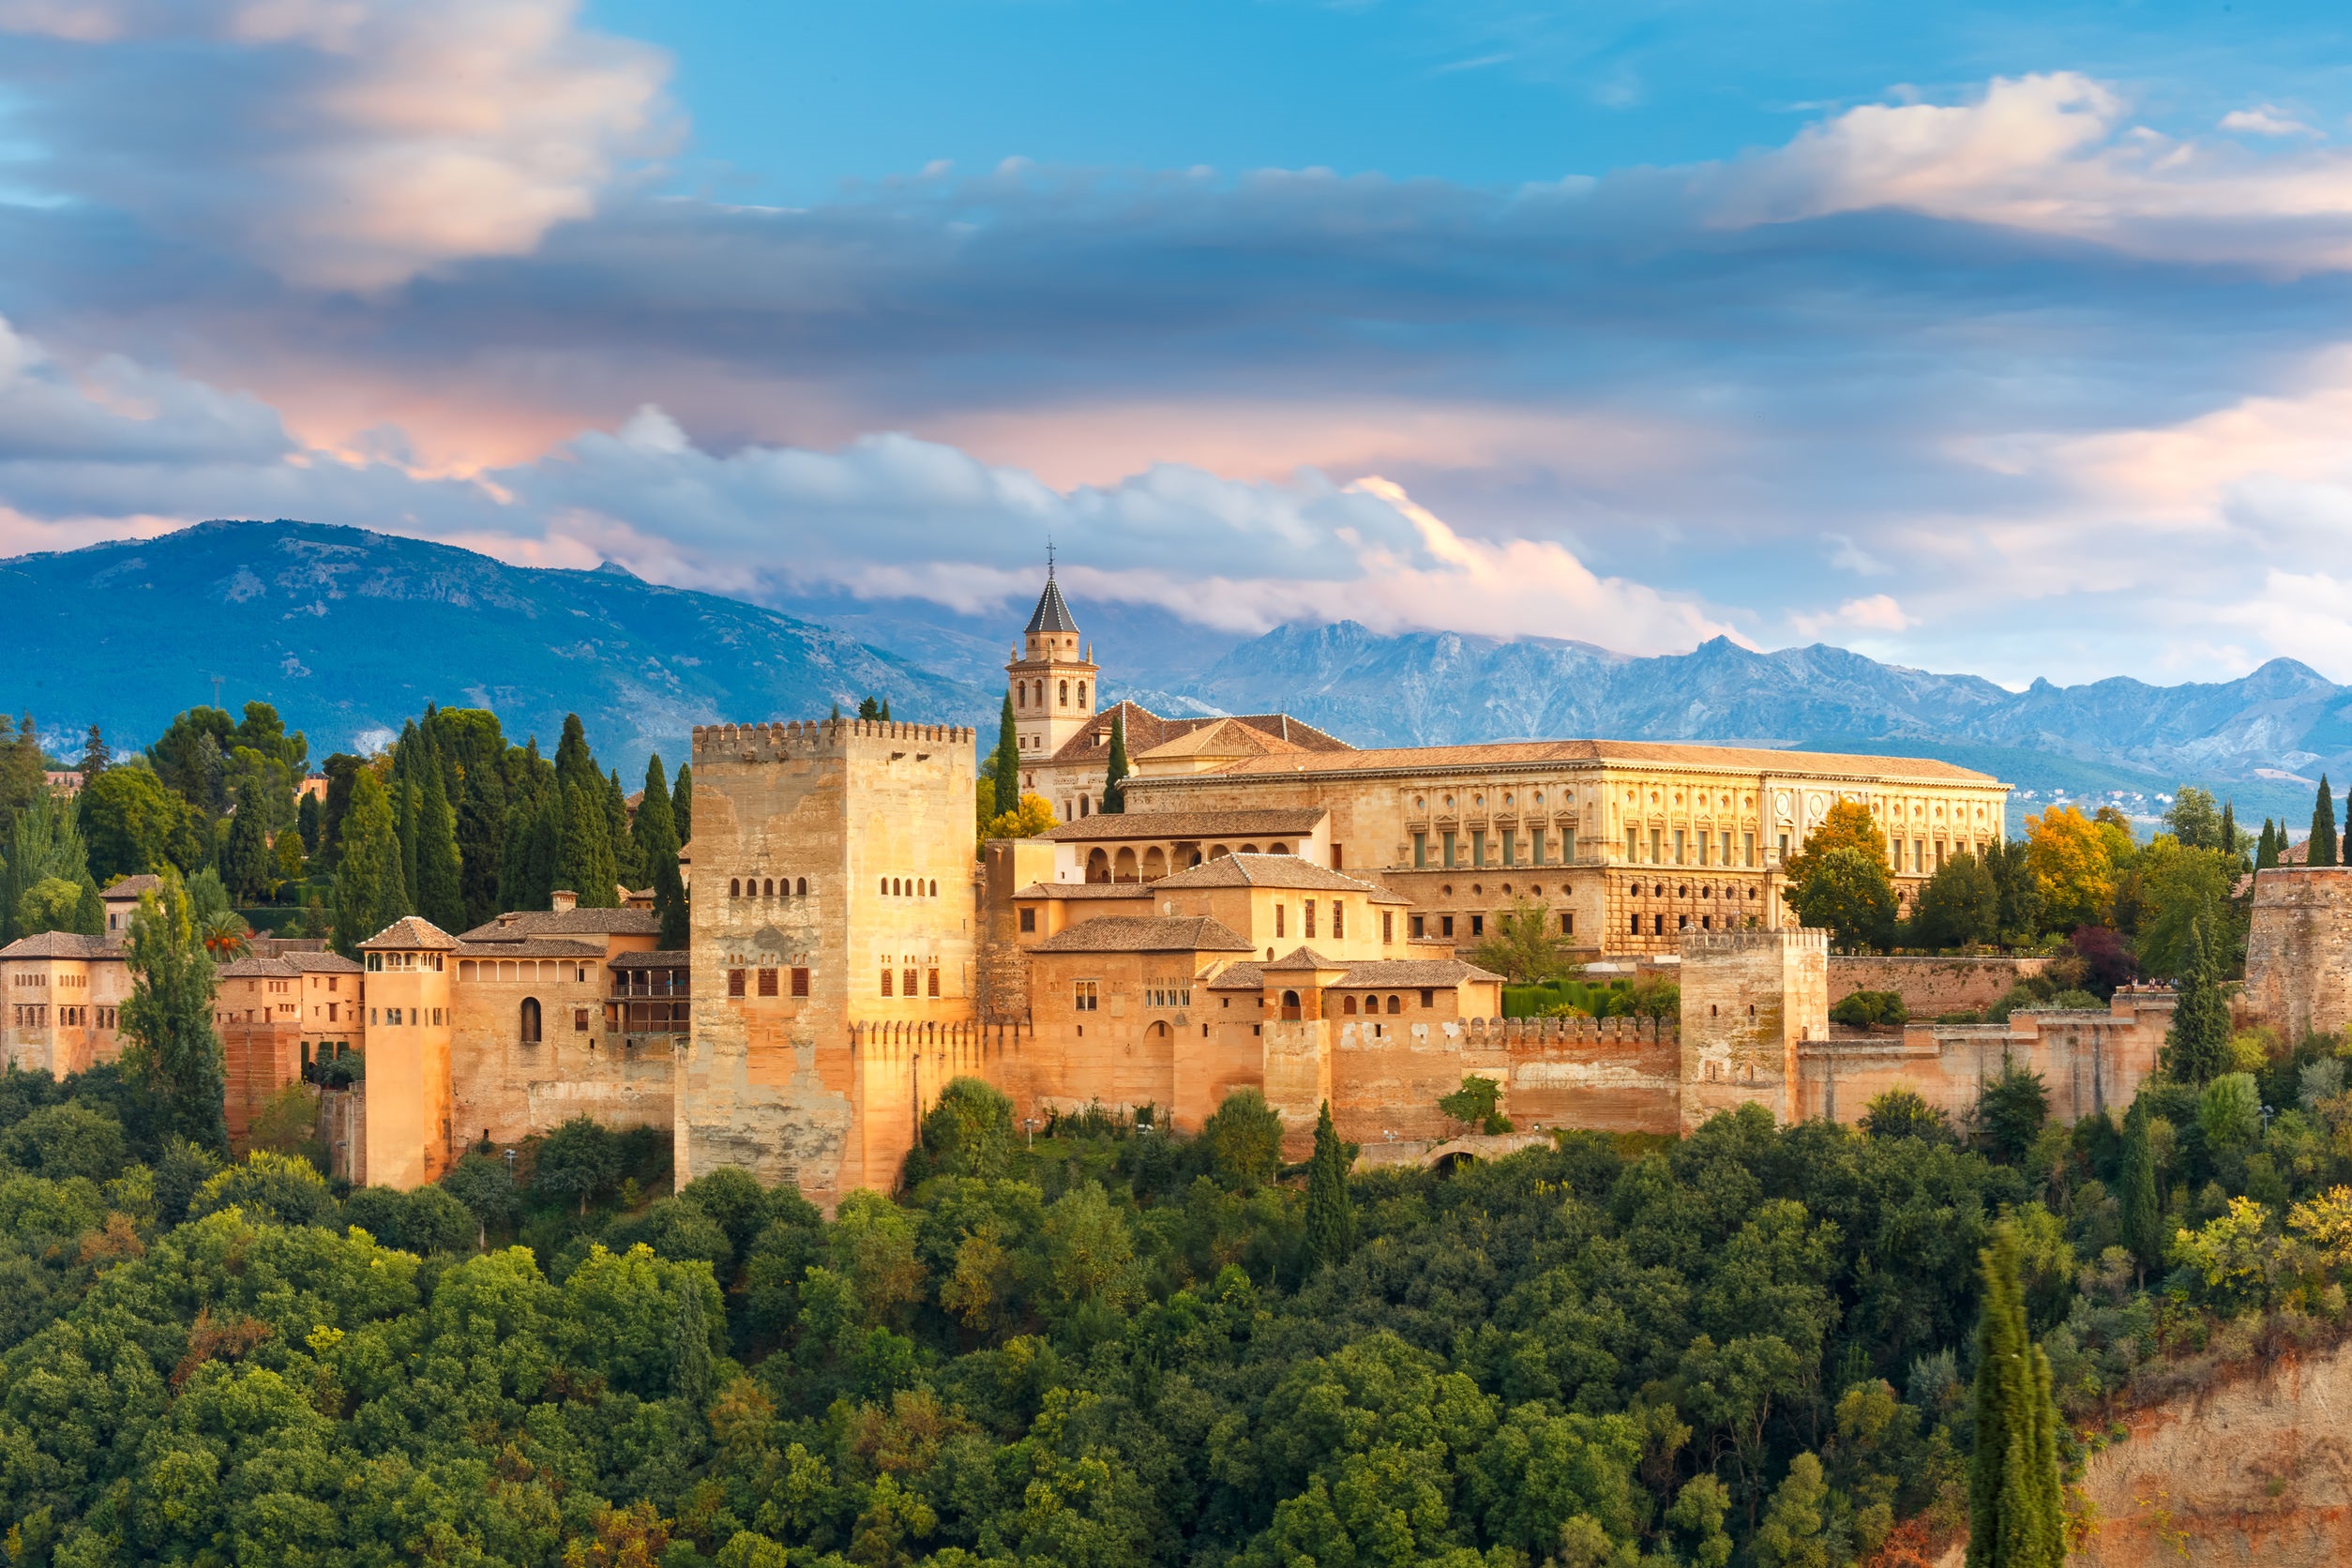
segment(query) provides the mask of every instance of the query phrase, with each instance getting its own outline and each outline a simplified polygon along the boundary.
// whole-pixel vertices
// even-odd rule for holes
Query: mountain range
[[[37,713],[54,751],[73,753],[88,722],[135,745],[195,702],[267,700],[312,737],[314,757],[380,740],[429,701],[495,708],[512,733],[551,742],[566,711],[580,713],[599,751],[631,772],[654,750],[675,761],[694,722],[816,714],[870,694],[888,698],[897,716],[992,726],[1002,689],[1001,665],[1027,607],[1010,607],[999,622],[925,605],[809,596],[765,606],[645,582],[617,566],[583,571],[515,566],[454,547],[342,527],[279,521],[204,523],[156,538],[0,560],[0,668],[15,676],[0,701]],[[1372,631],[1357,624],[1289,625],[1238,642],[1149,606],[1073,605],[1104,669],[1105,697],[1127,696],[1165,713],[1289,712],[1360,745],[1444,744],[1514,737],[1598,735],[1937,757],[1996,774],[2018,786],[2020,814],[2057,794],[2116,799],[2145,816],[2179,783],[2196,782],[2236,800],[2243,816],[2305,817],[2318,773],[2352,769],[2352,692],[2294,660],[2275,659],[2236,681],[2159,686],[2125,678],[2011,691],[1981,677],[1914,671],[1822,644],[1760,654],[1719,638],[1682,655],[1634,657],[1574,640]]]

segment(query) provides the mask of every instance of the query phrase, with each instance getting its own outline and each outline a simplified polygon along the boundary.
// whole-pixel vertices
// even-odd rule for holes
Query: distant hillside
[[[430,700],[494,707],[513,732],[552,740],[565,711],[580,712],[601,754],[636,768],[650,748],[675,761],[693,722],[817,715],[869,693],[888,697],[897,716],[993,727],[1002,690],[1001,662],[1030,606],[979,617],[902,601],[798,597],[780,610],[649,584],[615,567],[587,572],[520,568],[454,547],[299,522],[211,522],[158,538],[0,562],[0,701],[32,709],[55,746],[94,719],[118,739],[143,744],[182,708],[212,699],[275,701],[321,755],[394,727]],[[2352,780],[2352,693],[2292,660],[2274,660],[2239,681],[2159,687],[2128,679],[2011,692],[1981,677],[1916,671],[1823,645],[1757,654],[1719,639],[1684,655],[1635,658],[1576,641],[1377,633],[1354,623],[1285,626],[1238,644],[1157,608],[1073,604],[1104,668],[1105,696],[1131,696],[1166,714],[1287,710],[1359,745],[1436,744],[1525,736],[1619,736],[1933,756],[1984,770],[2018,785],[2017,817],[2058,793],[2111,799],[2149,816],[2178,783],[2199,782],[2235,799],[2242,817],[2306,821],[2319,771]]]
[[[1981,677],[1910,671],[1822,644],[1760,655],[1718,638],[1685,655],[1634,658],[1573,640],[1497,640],[1445,633],[1378,635],[1352,622],[1322,626],[1286,626],[1242,645],[1177,692],[1219,712],[1284,708],[1360,744],[1444,744],[1513,736],[1595,735],[1752,743],[1804,749],[1928,755],[1993,772],[2036,795],[2167,792],[2179,782],[2202,783],[2235,797],[2243,814],[2307,816],[2317,773],[2352,771],[2352,693],[2294,660],[2275,659],[2238,681],[2162,687],[2122,678],[2066,688],[2042,681],[2016,694]]]
[[[580,712],[600,757],[630,772],[657,749],[674,768],[693,723],[820,716],[869,693],[887,697],[899,718],[993,725],[998,697],[861,643],[844,632],[716,596],[651,585],[616,567],[591,572],[519,568],[461,549],[340,527],[280,521],[204,523],[162,537],[0,561],[0,691],[11,707],[32,709],[51,745],[73,749],[89,721],[132,745],[153,738],[178,710],[213,701],[215,675],[224,704],[266,700],[310,737],[313,759],[396,728],[428,701],[493,708],[516,739],[534,732],[551,748],[566,712]]]

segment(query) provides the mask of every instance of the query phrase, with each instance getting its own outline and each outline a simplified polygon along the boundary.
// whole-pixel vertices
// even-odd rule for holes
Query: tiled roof
[[[1114,716],[1123,718],[1130,759],[1195,731],[1230,722],[1244,725],[1292,749],[1281,753],[1350,751],[1349,744],[1287,715],[1216,716],[1167,718],[1131,701],[1122,701],[1100,711],[1087,726],[1067,741],[1048,761],[1056,764],[1108,760],[1108,740]]]
[[[1188,757],[1222,757],[1229,760],[1240,757],[1289,754],[1305,751],[1307,747],[1238,719],[1218,719],[1184,732],[1136,756],[1169,761]]]
[[[124,949],[104,938],[62,931],[49,931],[27,936],[0,948],[0,959],[23,958],[119,959],[124,957]]]
[[[1280,958],[1267,963],[1262,967],[1270,971],[1297,971],[1343,970],[1349,967],[1346,963],[1326,957],[1309,946],[1301,945]]]
[[[1295,855],[1239,854],[1218,857],[1148,885],[1153,891],[1214,887],[1254,886],[1289,890],[1325,891],[1359,894],[1375,903],[1405,905],[1412,901],[1388,889],[1321,867]]]
[[[135,900],[145,893],[159,888],[162,879],[153,874],[141,874],[123,878],[105,889],[100,896],[103,900]]]
[[[1220,922],[1207,917],[1146,917],[1107,916],[1082,921],[1035,945],[1032,952],[1188,952],[1251,951],[1251,944]]]
[[[1469,963],[1454,959],[1392,959],[1351,963],[1341,979],[1333,983],[1334,988],[1443,988],[1472,981],[1500,981],[1503,977]]]
[[[461,939],[455,946],[458,957],[496,959],[516,958],[549,958],[601,961],[605,956],[603,944],[584,941],[543,937],[488,942],[479,942]]]
[[[683,950],[653,950],[627,952],[614,956],[608,962],[608,967],[613,969],[656,968],[685,968],[690,965],[690,953]]]
[[[1101,814],[1061,824],[1037,837],[1057,841],[1105,841],[1123,839],[1182,840],[1229,837],[1306,836],[1327,818],[1328,812],[1319,807],[1203,811],[1161,811]]]
[[[297,978],[302,972],[283,958],[248,955],[219,969],[216,973],[221,978]]]
[[[1127,787],[1146,789],[1182,788],[1187,779],[1229,779],[1237,776],[1343,775],[1379,772],[1428,774],[1507,767],[1599,763],[1724,769],[1800,777],[1822,776],[1988,785],[1999,782],[1989,776],[1938,761],[1687,744],[1583,739],[1489,743],[1477,745],[1345,750],[1305,761],[1292,754],[1245,758],[1201,774],[1135,778]]]
[[[398,920],[358,946],[363,950],[454,950],[460,945],[459,941],[420,916],[409,915]]]
[[[1077,633],[1078,629],[1065,604],[1053,577],[1049,574],[1048,582],[1025,629],[1028,633]]]
[[[362,972],[364,967],[354,960],[330,951],[297,950],[281,952],[275,956],[299,972],[350,973]]]
[[[1028,885],[1012,895],[1015,899],[1045,898],[1078,900],[1120,899],[1148,900],[1159,883],[1126,882],[1123,883],[1036,882]]]
[[[658,914],[654,911],[625,908],[576,908],[567,912],[510,912],[461,934],[469,942],[494,942],[517,941],[535,936],[657,935],[661,927]]]

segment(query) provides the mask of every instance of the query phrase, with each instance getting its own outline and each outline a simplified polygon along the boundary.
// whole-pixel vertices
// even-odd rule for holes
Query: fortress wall
[[[1858,990],[1891,991],[1900,994],[1911,1018],[1928,1019],[1944,1013],[1982,1009],[1999,1000],[2019,981],[2043,972],[2050,960],[2043,957],[1933,957],[1831,955],[1828,960],[1829,996],[1833,1003]]]
[[[2247,944],[2246,979],[2240,1005],[2257,1021],[2269,1025],[2291,1042],[2311,1031],[2342,1031],[2352,1026],[2352,867],[2282,867],[2256,871]]]
[[[653,1126],[671,1131],[673,1113],[672,1057],[667,1045],[626,1048],[605,1033],[603,1003],[610,981],[603,958],[522,960],[536,972],[531,979],[496,979],[497,960],[477,960],[481,968],[454,986],[451,1039],[455,1135],[461,1145],[487,1138],[496,1144],[513,1144],[584,1113],[613,1128]],[[540,1003],[542,1043],[527,1046],[520,1041],[520,1005],[527,997]],[[588,1028],[576,1027],[584,1010]]]
[[[1826,931],[1801,928],[1690,934],[1681,943],[1681,1126],[1690,1132],[1713,1115],[1749,1102],[1763,1104],[1784,1123],[1798,1114],[1789,1089],[1796,1078],[1798,1042],[1828,1036],[1828,955]]]

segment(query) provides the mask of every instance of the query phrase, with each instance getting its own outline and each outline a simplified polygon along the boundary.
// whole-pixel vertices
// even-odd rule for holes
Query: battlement
[[[1826,929],[1803,927],[1781,927],[1753,930],[1696,931],[1682,934],[1681,948],[1685,957],[1772,950],[1797,953],[1817,952],[1827,957],[1830,933]]]
[[[1615,1017],[1603,1018],[1470,1018],[1459,1020],[1466,1046],[1498,1048],[1560,1044],[1621,1044],[1628,1046],[1678,1043],[1680,1031],[1674,1024],[1652,1018]]]
[[[691,734],[692,756],[697,764],[709,761],[778,761],[789,757],[847,752],[852,742],[865,741],[946,745],[972,745],[976,732],[972,728],[896,721],[828,718],[741,724],[731,723],[693,727]]]
[[[969,1020],[885,1019],[870,1021],[852,1020],[849,1026],[852,1048],[887,1053],[933,1049],[982,1052],[995,1052],[1018,1048],[1024,1040],[1034,1041],[1034,1025],[1020,1021],[987,1022]]]

